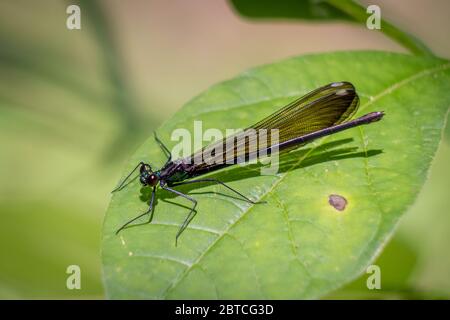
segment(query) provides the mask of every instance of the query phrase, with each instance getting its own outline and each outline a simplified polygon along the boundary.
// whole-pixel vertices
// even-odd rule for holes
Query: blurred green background
[[[139,144],[188,100],[214,83],[231,77],[251,67],[299,54],[340,50],[370,49],[405,52],[403,48],[378,32],[368,30],[364,26],[342,22],[316,23],[293,21],[249,21],[238,16],[228,2],[203,0],[145,1],[59,1],[3,0],[0,4],[0,248],[2,254],[0,265],[0,298],[103,298],[100,255],[101,224],[111,191],[119,179],[123,163]],[[450,146],[442,142],[429,177],[416,203],[403,218],[396,234],[377,261],[382,271],[382,291],[369,291],[365,285],[366,275],[332,294],[327,298],[450,298],[450,209]],[[450,58],[450,44],[448,38],[450,2],[443,0],[370,1],[381,7],[383,17],[422,40],[436,55]],[[66,267],[72,264],[81,266],[81,290],[66,290]],[[81,30],[68,30],[66,8],[70,3],[81,6]]]

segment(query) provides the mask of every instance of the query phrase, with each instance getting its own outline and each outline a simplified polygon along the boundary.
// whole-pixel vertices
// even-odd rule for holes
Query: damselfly
[[[155,133],[155,139],[168,158],[165,164],[160,170],[153,170],[148,163],[140,162],[127,176],[113,192],[121,189],[134,172],[139,169],[140,183],[144,186],[150,186],[152,190],[148,210],[125,223],[116,233],[118,233],[133,222],[150,213],[149,222],[151,222],[156,192],[158,187],[191,201],[193,205],[179,229],[176,235],[176,241],[195,215],[197,203],[196,199],[175,189],[178,186],[188,184],[210,182],[219,184],[235,193],[245,201],[254,204],[255,202],[218,179],[212,178],[195,178],[210,172],[235,164],[247,161],[252,156],[250,145],[255,141],[257,148],[253,155],[258,157],[262,154],[266,155],[271,154],[274,149],[276,152],[289,150],[322,137],[351,128],[380,120],[384,116],[384,112],[372,112],[355,119],[346,121],[353,116],[359,106],[359,98],[353,85],[348,82],[335,82],[317,89],[287,105],[254,125],[245,130],[252,129],[257,133],[252,137],[243,139],[239,134],[233,135],[195,152],[187,158],[172,160],[170,151],[158,138]],[[265,132],[276,129],[278,133],[278,140],[270,140],[263,144],[258,141],[261,137],[260,132]]]

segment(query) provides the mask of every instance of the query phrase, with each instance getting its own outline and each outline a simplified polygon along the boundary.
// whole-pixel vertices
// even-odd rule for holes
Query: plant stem
[[[381,24],[382,26],[381,31],[386,35],[406,48],[412,53],[416,55],[429,56],[435,56],[430,49],[425,46],[422,42],[413,36],[401,30],[392,24],[385,20],[381,18]],[[346,14],[354,19],[355,21],[365,23],[368,17],[365,8],[361,5],[352,0],[325,0],[328,4],[340,10]]]

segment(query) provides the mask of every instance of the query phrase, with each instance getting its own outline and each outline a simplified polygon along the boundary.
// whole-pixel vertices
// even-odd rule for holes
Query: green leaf
[[[353,20],[352,18],[343,12],[324,1],[298,0],[283,0],[279,1],[265,0],[261,0],[257,2],[249,0],[230,0],[230,2],[237,12],[247,18],[266,19],[300,19],[323,20]]]
[[[281,0],[277,1],[265,0],[260,1],[244,0],[230,0],[231,4],[238,13],[247,18],[254,19],[277,19],[308,20],[325,21],[342,20],[359,23],[361,27],[366,28],[366,22],[370,14],[366,13],[367,7],[353,0]],[[400,30],[396,26],[381,18],[381,27],[380,31],[409,50],[412,54],[427,56],[434,56],[430,49],[418,39],[404,31]],[[373,32],[371,29],[367,31]]]
[[[172,148],[177,143],[170,141],[171,132],[177,128],[193,129],[193,120],[203,120],[203,128],[238,128],[250,125],[301,95],[329,82],[347,80],[355,85],[361,97],[359,115],[376,110],[386,111],[383,121],[330,136],[280,157],[280,173],[274,176],[261,176],[258,166],[228,168],[212,175],[254,199],[268,203],[252,205],[235,198],[220,186],[190,186],[179,191],[187,192],[199,201],[197,214],[175,247],[175,235],[187,212],[188,201],[159,190],[153,223],[125,229],[118,237],[114,232],[124,223],[146,209],[150,190],[141,187],[136,179],[125,188],[113,195],[104,223],[102,260],[106,293],[111,298],[317,298],[358,277],[375,258],[391,235],[399,219],[414,201],[426,178],[429,167],[440,140],[450,99],[450,63],[444,60],[381,52],[341,52],[297,57],[250,70],[230,80],[214,86],[188,103],[158,130],[161,139]],[[132,157],[124,171],[125,176],[141,159],[155,166],[163,164],[165,157],[151,136]],[[345,211],[337,211],[328,204],[329,194],[340,194],[349,201]]]
[[[445,128],[445,134],[444,132],[445,137],[445,141],[450,144],[450,114],[447,114],[447,120]]]

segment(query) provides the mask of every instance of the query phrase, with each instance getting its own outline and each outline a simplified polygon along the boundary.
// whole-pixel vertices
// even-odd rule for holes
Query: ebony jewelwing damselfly
[[[384,116],[384,112],[372,112],[355,119],[346,121],[353,116],[359,106],[359,98],[353,85],[348,82],[334,82],[313,91],[289,104],[247,129],[253,129],[257,134],[243,141],[239,141],[239,134],[232,135],[199,150],[187,158],[172,160],[170,151],[158,138],[155,133],[155,139],[168,158],[165,164],[160,170],[155,170],[147,163],[141,162],[133,169],[113,192],[121,189],[125,183],[138,168],[140,172],[139,177],[142,185],[153,187],[148,210],[127,222],[117,230],[116,234],[136,220],[150,213],[149,222],[151,222],[153,214],[153,206],[158,185],[163,189],[191,201],[193,205],[176,235],[176,244],[179,237],[193,218],[196,212],[197,200],[186,194],[174,189],[178,186],[194,183],[211,182],[219,184],[227,188],[249,203],[256,203],[218,179],[212,178],[206,178],[192,179],[213,171],[238,163],[247,161],[250,157],[250,143],[256,141],[257,150],[255,156],[271,154],[271,150],[286,151],[310,142],[316,139],[348,129],[380,120]],[[266,132],[274,129],[278,130],[278,137],[277,141],[270,140],[264,144],[259,143],[260,132]],[[205,150],[222,150],[219,152],[205,152]]]

